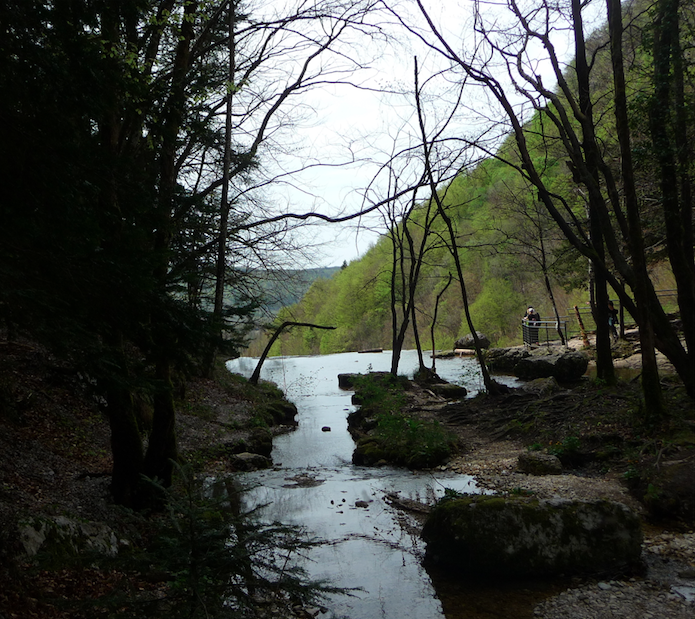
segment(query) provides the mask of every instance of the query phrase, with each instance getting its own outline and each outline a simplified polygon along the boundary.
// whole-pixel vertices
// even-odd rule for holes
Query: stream
[[[251,489],[244,493],[245,508],[264,506],[259,513],[264,520],[303,526],[310,535],[324,541],[298,561],[312,578],[327,580],[333,585],[353,589],[350,595],[331,596],[325,604],[329,611],[320,617],[359,619],[436,619],[466,616],[444,610],[444,606],[458,607],[456,600],[441,603],[448,586],[445,575],[437,578],[437,589],[422,565],[424,545],[404,514],[390,507],[383,498],[386,493],[398,492],[401,497],[430,502],[443,495],[445,488],[472,493],[479,491],[472,477],[444,472],[417,472],[395,467],[358,467],[351,462],[354,443],[347,429],[347,416],[354,408],[351,403],[352,392],[338,389],[337,374],[390,370],[391,352],[377,353],[347,353],[307,357],[271,357],[265,361],[261,377],[276,383],[298,408],[298,429],[275,438],[272,453],[274,468],[240,475],[240,482]],[[436,371],[445,380],[466,386],[472,398],[483,386],[476,360],[469,358],[437,359]],[[258,359],[243,357],[227,362],[228,370],[249,377]],[[417,366],[416,351],[404,351],[400,364],[401,373],[410,375]],[[497,376],[498,381],[513,385],[517,379]]]

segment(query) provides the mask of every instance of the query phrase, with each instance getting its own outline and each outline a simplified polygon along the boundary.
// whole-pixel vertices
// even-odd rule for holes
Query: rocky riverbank
[[[539,603],[533,610],[533,616],[542,619],[623,619],[648,618],[683,619],[695,616],[695,520],[680,518],[678,510],[670,515],[655,507],[659,500],[665,501],[666,490],[656,485],[662,472],[674,467],[686,468],[692,476],[695,447],[692,404],[669,373],[669,367],[662,358],[663,384],[669,415],[658,428],[648,429],[641,424],[638,384],[627,380],[614,387],[599,386],[586,378],[572,385],[560,385],[551,379],[529,383],[522,389],[497,397],[481,397],[451,404],[435,398],[419,407],[426,418],[439,418],[458,435],[463,450],[440,469],[473,475],[481,488],[494,493],[584,500],[607,499],[625,504],[642,517],[644,534],[642,557],[644,572],[638,576],[613,580],[575,579],[566,590]],[[535,475],[521,472],[518,457],[531,449],[558,456],[562,463],[561,474]],[[628,342],[620,342],[616,352],[616,367],[639,371],[639,356]],[[683,493],[695,496],[690,476],[685,478]],[[654,480],[654,484],[634,483],[639,476]]]
[[[695,536],[691,524],[665,520],[653,510],[661,487],[627,483],[648,470],[666,470],[693,458],[693,404],[683,397],[679,385],[665,374],[663,386],[670,416],[661,427],[648,433],[640,424],[638,385],[627,381],[612,389],[586,379],[575,385],[559,385],[548,380],[494,398],[482,397],[454,402],[427,389],[416,390],[417,399],[409,404],[409,412],[443,424],[457,436],[461,451],[441,467],[475,476],[480,486],[496,492],[583,499],[606,498],[622,502],[640,514],[644,521],[644,574],[634,578],[597,581],[576,579],[564,592],[537,604],[535,616],[547,619],[690,617],[695,611],[690,595],[695,573]],[[55,606],[56,599],[65,607],[69,600],[102,595],[125,583],[154,596],[164,585],[148,581],[144,574],[90,569],[32,572],[33,566],[15,559],[22,543],[7,528],[17,513],[70,514],[80,519],[105,522],[117,530],[126,524],[122,513],[111,504],[108,491],[110,463],[108,423],[80,377],[30,342],[0,343],[0,524],[6,534],[0,537],[0,616],[33,619],[60,619],[78,616]],[[185,459],[210,471],[229,471],[240,465],[233,457],[244,451],[267,451],[273,434],[290,430],[289,412],[255,401],[237,385],[195,380],[187,385],[187,397],[178,404],[179,444]],[[531,449],[556,455],[563,464],[559,475],[530,475],[519,471],[518,456]],[[626,345],[624,359],[636,360]]]
[[[517,472],[517,458],[525,449],[517,441],[501,440],[480,443],[464,455],[457,458],[447,466],[450,470],[475,476],[480,486],[494,492],[507,494],[524,492],[541,498],[594,499],[604,498],[626,504],[644,518],[644,538],[642,558],[645,567],[643,575],[626,579],[608,580],[576,579],[567,590],[540,603],[533,611],[533,616],[542,619],[688,619],[695,614],[695,531],[680,523],[673,528],[650,524],[646,507],[628,491],[620,474],[613,472],[591,475],[583,474],[579,471],[553,475],[535,476]]]

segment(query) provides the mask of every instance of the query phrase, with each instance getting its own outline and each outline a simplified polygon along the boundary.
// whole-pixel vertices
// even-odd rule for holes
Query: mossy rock
[[[623,504],[607,501],[538,500],[522,497],[473,496],[443,501],[432,510],[421,534],[427,544],[426,561],[471,575],[517,577],[568,574],[595,575],[629,573],[640,568],[642,533],[639,517]]]
[[[340,389],[349,390],[354,390],[355,381],[357,377],[362,375],[358,373],[342,373],[338,375],[338,385]]]
[[[554,455],[533,451],[521,453],[518,457],[518,468],[520,472],[535,475],[556,475],[562,473],[562,464],[559,458]]]
[[[288,401],[284,400],[274,400],[262,407],[262,414],[268,425],[297,425],[295,418],[298,411],[295,405]]]
[[[235,470],[240,472],[253,471],[269,468],[272,464],[271,458],[255,453],[244,452],[231,456],[229,459],[230,466]]]
[[[242,437],[224,444],[224,451],[228,454],[239,454],[245,452],[249,452],[264,455],[262,456],[270,457],[272,450],[272,441],[273,437],[271,432],[268,428],[260,427],[252,429],[248,436]]]
[[[48,517],[37,516],[19,524],[19,537],[27,556],[41,555],[44,565],[64,566],[71,557],[99,555],[114,557],[118,552],[119,542],[114,531],[103,523],[92,522],[69,518],[64,516]]]
[[[387,453],[382,444],[376,439],[369,437],[364,437],[358,441],[352,457],[353,464],[361,466],[373,466],[381,462],[385,461],[387,457]]]
[[[437,395],[447,399],[461,399],[467,396],[468,392],[466,388],[457,384],[444,382],[444,383],[427,384],[427,388]]]

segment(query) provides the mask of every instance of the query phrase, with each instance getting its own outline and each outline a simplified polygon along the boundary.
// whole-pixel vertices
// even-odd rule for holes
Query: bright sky
[[[278,198],[294,212],[314,210],[332,214],[356,212],[364,206],[365,187],[373,186],[367,200],[385,196],[387,179],[384,175],[372,185],[380,164],[385,161],[397,140],[401,145],[417,136],[413,99],[341,85],[329,85],[319,90],[313,90],[307,97],[312,110],[310,126],[302,129],[299,139],[322,165],[299,175],[293,182],[293,187],[283,186],[278,191]],[[394,26],[392,30],[398,44],[376,48],[365,41],[363,52],[376,58],[368,70],[352,79],[363,86],[377,90],[393,89],[412,90],[413,72],[413,56],[417,55],[422,81],[442,67],[440,58],[413,37],[408,37]],[[304,233],[306,238],[313,234],[323,245],[316,253],[315,263],[319,266],[337,266],[360,257],[386,229],[378,217],[369,217],[362,221],[311,227]],[[439,0],[430,2],[432,20],[457,44],[467,39],[461,33],[469,32],[473,0]],[[559,52],[568,57],[570,53],[568,32],[559,32],[556,43]],[[434,125],[437,115],[447,109],[444,99],[429,105],[428,117]],[[457,120],[461,132],[470,131],[473,123],[470,114]],[[490,15],[495,15],[502,0],[481,3]],[[479,112],[483,102],[468,98],[465,104]],[[343,167],[334,167],[336,163],[348,161],[351,157],[362,161]],[[435,92],[440,85],[433,82],[429,92]],[[399,4],[405,7],[414,3],[405,0]],[[535,69],[545,74],[542,64]],[[544,80],[546,86],[555,81]]]

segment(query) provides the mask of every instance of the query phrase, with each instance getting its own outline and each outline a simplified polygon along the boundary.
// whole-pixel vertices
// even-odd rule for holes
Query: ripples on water
[[[260,377],[278,384],[298,409],[298,427],[294,432],[275,438],[272,457],[275,468],[242,475],[241,481],[251,488],[245,495],[246,508],[263,504],[262,517],[268,520],[304,526],[308,534],[326,541],[300,561],[311,577],[330,580],[335,586],[358,589],[350,596],[336,596],[330,599],[328,617],[348,617],[352,619],[440,619],[445,615],[430,578],[421,564],[424,546],[403,515],[389,507],[384,500],[385,493],[398,492],[403,497],[432,502],[443,495],[445,487],[467,492],[477,492],[473,477],[444,473],[417,473],[394,467],[355,467],[351,462],[354,443],[347,430],[347,414],[352,411],[351,392],[338,389],[337,374],[349,372],[389,371],[391,356],[386,353],[353,353],[307,357],[268,358]],[[437,359],[437,373],[448,381],[465,385],[473,396],[481,389],[482,380],[475,360],[469,358]],[[241,358],[228,362],[230,371],[250,376],[257,359]],[[410,376],[417,367],[416,351],[404,351],[400,368]]]

